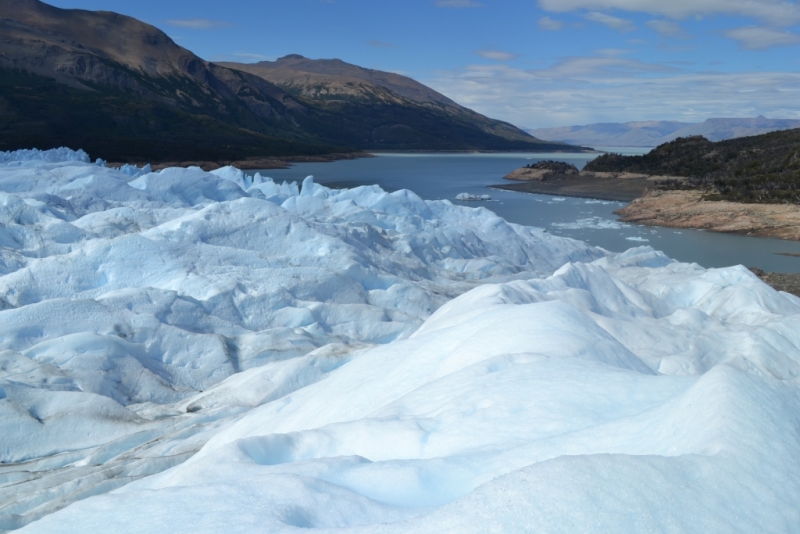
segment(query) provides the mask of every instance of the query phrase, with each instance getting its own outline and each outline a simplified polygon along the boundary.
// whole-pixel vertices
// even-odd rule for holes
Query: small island
[[[518,169],[505,176],[506,180],[516,181],[521,183],[497,185],[492,187],[498,189],[539,194],[576,197],[625,202],[629,202],[642,196],[644,192],[655,185],[655,180],[642,173],[579,171],[575,165],[556,161],[542,161]]]

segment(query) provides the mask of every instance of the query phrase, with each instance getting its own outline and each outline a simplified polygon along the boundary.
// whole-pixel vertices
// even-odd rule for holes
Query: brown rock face
[[[35,0],[7,0],[0,3],[0,18],[3,24],[3,48],[16,48],[24,46],[26,53],[9,54],[21,66],[39,63],[43,67],[52,67],[73,76],[87,73],[87,66],[74,61],[81,56],[93,56],[106,58],[151,75],[168,75],[185,71],[188,63],[199,59],[187,50],[177,45],[160,30],[132,18],[109,12],[96,12],[81,10],[62,10]]]
[[[540,181],[544,179],[548,176],[552,175],[551,171],[544,169],[534,169],[526,167],[521,168],[513,171],[504,177],[505,180],[520,181]]]
[[[703,193],[696,191],[648,191],[643,197],[635,200],[626,207],[616,211],[622,221],[657,226],[704,229],[711,231],[796,240],[800,240],[800,206],[784,204],[749,204],[720,201],[703,201]]]

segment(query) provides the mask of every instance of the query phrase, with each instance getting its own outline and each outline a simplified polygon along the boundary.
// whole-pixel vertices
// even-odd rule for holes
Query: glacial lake
[[[596,154],[515,154],[378,154],[373,158],[322,163],[297,163],[289,169],[253,171],[278,181],[300,181],[312,174],[316,182],[331,187],[350,187],[377,184],[387,191],[410,189],[425,199],[447,199],[455,204],[484,207],[515,223],[546,228],[551,234],[579,239],[612,251],[623,251],[635,246],[649,245],[680,261],[697,263],[705,267],[720,267],[740,264],[769,271],[789,273],[800,272],[800,257],[786,256],[778,253],[794,253],[800,255],[800,242],[750,237],[693,230],[650,227],[619,222],[613,211],[625,205],[624,203],[503,191],[486,187],[503,183],[502,177],[517,168],[541,160],[553,159],[573,163],[580,169]],[[477,195],[490,194],[493,200],[460,202],[454,199],[461,192]],[[642,154],[647,149],[604,148],[625,154]]]

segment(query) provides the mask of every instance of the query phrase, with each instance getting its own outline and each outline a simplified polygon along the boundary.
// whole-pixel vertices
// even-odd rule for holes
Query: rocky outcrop
[[[547,160],[549,161],[542,161],[520,168],[505,176],[504,179],[515,181],[530,181],[543,180],[555,176],[576,176],[580,173],[575,165],[563,162]]]
[[[649,190],[640,198],[633,201],[626,207],[616,211],[622,221],[655,226],[702,229],[711,231],[794,240],[800,240],[800,206],[788,204],[767,204],[739,203],[724,201],[705,201],[703,192],[682,190],[662,191]]]
[[[752,267],[749,269],[764,282],[777,290],[790,293],[800,297],[800,274],[795,273],[791,274],[782,273],[766,272],[758,268]]]
[[[544,169],[533,169],[526,167],[521,168],[513,171],[504,177],[505,180],[520,181],[541,181],[547,176],[552,175],[552,172]]]

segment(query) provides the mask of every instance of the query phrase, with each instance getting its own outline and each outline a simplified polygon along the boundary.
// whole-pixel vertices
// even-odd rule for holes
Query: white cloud
[[[198,19],[175,19],[167,20],[166,23],[170,25],[175,26],[198,30],[209,29],[224,27],[230,27],[231,24],[221,21],[196,18]]]
[[[474,52],[475,54],[484,58],[493,60],[498,61],[510,61],[518,57],[517,55],[512,53],[500,51],[490,50],[479,50]]]
[[[584,19],[605,25],[615,30],[625,33],[636,30],[636,27],[632,21],[616,17],[599,12],[591,12],[584,15]]]
[[[688,36],[681,27],[677,23],[670,21],[661,19],[659,20],[651,20],[645,23],[646,25],[664,37],[684,38]]]
[[[617,0],[539,0],[540,7],[550,12],[567,12],[577,10],[617,10],[655,14],[678,19],[692,16],[718,14],[751,17],[781,26],[789,26],[800,23],[800,4],[794,1],[782,0]]]
[[[541,29],[551,31],[557,31],[563,29],[563,23],[560,21],[552,19],[548,17],[543,17],[539,19],[538,24]]]
[[[800,119],[797,103],[800,99],[800,72],[750,72],[728,73],[689,72],[661,65],[630,62],[617,58],[571,58],[547,69],[526,71],[505,65],[476,65],[459,72],[441,72],[438,78],[424,82],[458,102],[488,116],[528,127],[550,127],[601,122],[621,122],[643,120],[679,120],[689,122],[701,122],[709,117],[755,116],[762,114],[766,116]]]
[[[779,46],[793,45],[800,42],[800,37],[796,34],[786,31],[768,28],[753,26],[748,26],[725,31],[724,34],[728,37],[737,41],[742,49],[764,49]]]
[[[438,7],[453,8],[467,8],[480,7],[484,5],[473,0],[437,0],[435,5]]]
[[[647,63],[636,60],[614,57],[568,57],[560,60],[550,68],[528,71],[538,78],[554,80],[573,80],[613,76],[623,76],[627,77],[639,74],[675,72],[675,68],[666,65]]]

